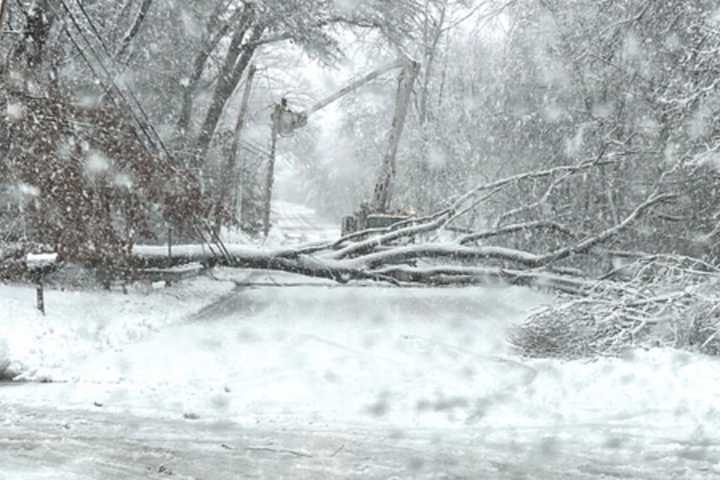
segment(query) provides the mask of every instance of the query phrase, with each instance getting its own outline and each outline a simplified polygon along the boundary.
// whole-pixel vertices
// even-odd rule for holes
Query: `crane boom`
[[[408,112],[413,86],[420,70],[420,63],[405,58],[401,58],[375,70],[358,79],[304,111],[296,112],[288,107],[286,99],[282,99],[281,103],[275,106],[272,115],[272,130],[271,153],[266,178],[264,206],[264,232],[267,237],[270,227],[269,218],[274,171],[275,150],[279,136],[292,134],[293,131],[306,125],[309,116],[378,77],[394,69],[401,68],[395,100],[395,107],[386,150],[384,154],[379,176],[375,184],[371,205],[363,204],[360,214],[344,218],[342,231],[347,231],[367,228],[367,214],[386,214],[389,210],[392,198],[392,188],[396,170],[396,156]]]
[[[6,0],[0,0],[0,28],[1,30],[4,23],[5,16],[6,6],[7,3]]]
[[[384,213],[389,210],[392,198],[392,190],[393,182],[396,171],[396,157],[399,144],[405,124],[413,86],[420,69],[420,63],[413,61],[408,61],[401,72],[396,98],[394,114],[386,151],[384,155],[379,177],[375,185],[371,207],[375,213]]]
[[[307,110],[305,113],[308,116],[324,108],[367,83],[392,70],[403,67],[406,63],[402,60],[397,60],[377,69],[354,81],[345,87],[333,94],[318,102]]]

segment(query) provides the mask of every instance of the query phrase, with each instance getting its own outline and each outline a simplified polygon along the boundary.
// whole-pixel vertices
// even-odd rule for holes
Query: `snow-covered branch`
[[[579,242],[574,245],[561,248],[542,257],[538,261],[538,265],[547,265],[575,254],[585,253],[594,247],[606,241],[610,238],[616,235],[628,227],[647,211],[660,203],[666,202],[677,197],[675,194],[660,194],[653,195],[634,209],[629,215],[618,224],[606,229],[600,233],[587,238]]]
[[[509,225],[502,227],[468,234],[460,238],[458,243],[464,245],[489,238],[501,236],[519,232],[527,232],[535,230],[543,230],[556,232],[572,238],[576,237],[575,233],[560,223],[548,221],[537,221],[533,222],[528,222]]]

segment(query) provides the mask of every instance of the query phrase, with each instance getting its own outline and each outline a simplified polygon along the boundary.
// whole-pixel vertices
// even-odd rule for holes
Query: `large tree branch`
[[[353,19],[339,16],[334,16],[312,24],[309,28],[320,29],[333,25],[342,24],[362,28],[379,29],[383,26],[377,22],[368,20]],[[297,34],[293,32],[284,32],[257,39],[246,44],[249,47],[258,47],[269,44],[292,40],[296,38]]]
[[[193,103],[193,95],[203,74],[206,69],[207,64],[212,54],[217,48],[221,41],[228,33],[233,26],[242,30],[247,22],[247,16],[248,12],[243,8],[238,8],[227,21],[220,23],[220,16],[224,10],[220,5],[212,15],[208,24],[206,35],[207,39],[202,47],[195,56],[192,69],[186,83],[183,87],[183,96],[182,109],[178,123],[178,130],[184,133],[188,130],[191,118]]]
[[[499,179],[495,181],[480,185],[470,190],[459,197],[453,202],[453,208],[456,209],[460,206],[480,193],[490,190],[494,190],[505,186],[523,181],[552,177],[559,174],[568,173],[577,173],[600,166],[614,164],[621,160],[610,160],[602,161],[593,160],[580,163],[576,165],[565,165],[542,170],[522,173]]]
[[[537,221],[508,225],[500,228],[471,233],[464,236],[459,239],[458,243],[464,245],[489,238],[501,236],[519,232],[528,232],[534,230],[542,230],[553,231],[571,237],[575,237],[575,233],[563,225],[556,222],[546,221]]]
[[[180,245],[173,248],[174,255],[168,256],[166,247],[140,246],[134,248],[132,259],[135,267],[143,268],[154,267],[168,267],[195,262],[241,268],[263,269],[281,271],[303,275],[316,278],[323,278],[343,283],[353,280],[365,280],[386,281],[397,285],[397,280],[378,272],[370,272],[356,267],[346,262],[338,262],[326,259],[320,259],[312,255],[300,254],[294,249],[263,250],[240,245],[226,245],[226,252],[230,255],[221,257],[215,256],[205,245]]]
[[[226,104],[232,96],[238,83],[255,52],[255,48],[242,43],[249,31],[249,42],[261,37],[264,31],[265,27],[261,25],[253,25],[255,16],[250,3],[249,10],[241,27],[234,34],[224,61],[211,101],[198,137],[197,144],[196,166],[201,166],[205,160],[205,156],[210,146],[213,134],[217,128]]]
[[[374,269],[380,265],[412,261],[423,258],[430,259],[448,259],[456,261],[477,261],[494,259],[513,263],[527,267],[537,267],[540,257],[535,254],[519,250],[496,246],[467,247],[454,244],[435,244],[431,243],[399,247],[394,247],[387,250],[372,253],[346,261],[351,265],[358,268]]]
[[[633,223],[647,211],[660,203],[666,202],[677,197],[675,194],[661,194],[657,195],[653,195],[641,204],[636,207],[622,222],[604,230],[598,234],[588,238],[572,246],[564,247],[543,256],[538,259],[538,265],[544,266],[569,257],[575,254],[584,253],[621,232]]]
[[[369,252],[380,246],[387,245],[394,241],[404,238],[414,237],[420,234],[438,230],[447,222],[446,215],[443,215],[430,222],[413,225],[390,231],[381,235],[351,244],[335,253],[332,258],[341,259]]]
[[[584,254],[621,233],[653,208],[674,198],[674,194],[658,192],[663,182],[658,182],[653,192],[618,223],[579,240],[567,226],[548,220],[522,222],[480,232],[470,232],[446,243],[423,243],[398,245],[399,240],[419,241],[423,234],[444,229],[448,223],[477,202],[481,192],[494,192],[506,185],[530,179],[547,178],[554,184],[577,172],[598,166],[600,162],[589,162],[573,166],[564,166],[517,175],[479,186],[454,202],[453,206],[427,217],[410,219],[390,227],[362,232],[359,237],[346,237],[337,241],[280,249],[254,248],[243,245],[226,245],[216,236],[208,240],[202,232],[196,232],[206,244],[174,246],[170,257],[165,247],[137,246],[116,264],[132,269],[161,268],[196,262],[213,265],[283,271],[345,283],[352,280],[386,281],[395,284],[406,282],[442,285],[503,281],[511,284],[553,289],[581,295],[596,285],[576,269],[556,268],[552,265],[576,254]],[[520,247],[508,248],[501,244],[472,246],[472,242],[511,235],[519,232],[544,231],[570,236],[572,243],[548,252],[534,253]],[[233,74],[242,71],[243,53],[235,61]]]
[[[332,249],[337,249],[350,242],[361,240],[373,235],[384,235],[409,226],[420,225],[428,222],[432,222],[437,219],[451,213],[451,209],[446,209],[424,217],[411,217],[406,220],[396,223],[387,227],[371,228],[351,233],[331,243]]]
[[[374,270],[374,272],[404,282],[438,285],[481,284],[491,284],[504,283],[519,286],[526,286],[544,289],[551,289],[573,294],[585,294],[597,283],[590,280],[551,273],[544,271],[527,271],[487,267],[455,267],[449,266],[421,268],[402,266],[390,266]]]
[[[495,222],[495,228],[499,228],[500,226],[506,219],[511,218],[538,208],[542,205],[546,203],[557,186],[561,184],[577,172],[569,171],[552,180],[541,196],[535,201],[508,211],[499,216]]]

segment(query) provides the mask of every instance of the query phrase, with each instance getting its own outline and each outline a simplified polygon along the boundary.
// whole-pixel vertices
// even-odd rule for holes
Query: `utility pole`
[[[281,118],[283,113],[287,108],[287,104],[284,98],[280,104],[275,106],[271,116],[272,122],[271,147],[266,175],[265,184],[263,212],[263,234],[267,238],[270,228],[270,219],[272,195],[272,191],[274,179],[274,173],[276,154],[277,141],[279,134]]]
[[[267,237],[270,229],[270,215],[276,155],[276,150],[278,138],[280,134],[287,135],[292,133],[293,131],[306,125],[308,116],[306,112],[295,112],[290,109],[286,98],[282,98],[280,104],[275,105],[271,116],[272,124],[271,148],[269,162],[265,184],[264,200],[263,223],[264,236]]]
[[[264,197],[263,222],[264,234],[267,238],[270,228],[270,214],[277,142],[279,135],[288,135],[297,129],[306,125],[310,115],[334,102],[368,82],[393,69],[402,67],[395,102],[395,110],[388,142],[388,146],[383,158],[383,162],[379,178],[375,185],[372,206],[372,212],[388,212],[392,197],[392,184],[396,169],[396,156],[400,139],[403,131],[411,97],[413,86],[420,70],[420,63],[407,59],[400,59],[376,70],[357,80],[303,112],[294,112],[288,108],[287,99],[282,99],[281,104],[275,105],[272,115],[272,127],[271,148],[268,168],[266,173]]]

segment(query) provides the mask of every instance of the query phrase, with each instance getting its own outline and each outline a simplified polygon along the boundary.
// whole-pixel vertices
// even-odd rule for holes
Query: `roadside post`
[[[31,280],[36,287],[36,307],[44,316],[46,313],[44,291],[44,280],[45,274],[53,268],[57,261],[57,254],[28,254],[25,259]]]
[[[45,314],[44,290],[44,284],[43,286],[42,278],[36,279],[36,307],[44,316]]]
[[[173,240],[172,236],[173,234],[173,230],[171,226],[169,226],[167,232],[167,246],[168,258],[171,259],[172,257],[172,248]]]

